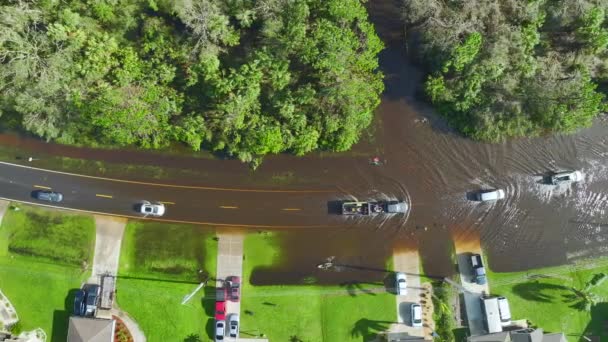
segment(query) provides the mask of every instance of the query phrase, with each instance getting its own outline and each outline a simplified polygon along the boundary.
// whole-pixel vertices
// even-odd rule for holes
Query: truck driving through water
[[[350,202],[342,202],[341,215],[375,215],[389,213],[406,213],[409,207],[407,203],[403,201],[381,201],[359,202],[354,201]]]

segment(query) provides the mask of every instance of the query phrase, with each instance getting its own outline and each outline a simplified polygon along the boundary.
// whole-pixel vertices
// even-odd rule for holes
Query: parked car
[[[240,300],[240,288],[241,282],[240,277],[236,276],[233,276],[226,278],[226,287],[228,291],[228,297],[230,301],[237,302]]]
[[[147,216],[148,215],[159,217],[164,215],[165,211],[165,207],[164,204],[158,202],[142,201],[139,208],[139,212]]]
[[[504,190],[500,189],[493,189],[489,190],[483,190],[478,192],[475,197],[477,201],[485,202],[486,201],[494,201],[505,198],[505,194]]]
[[[423,326],[422,321],[422,308],[420,304],[412,304],[411,307],[411,323],[412,327],[421,327]]]
[[[399,295],[407,295],[407,284],[406,275],[403,273],[399,272],[395,274],[395,279],[396,283],[395,284],[396,294]]]
[[[39,190],[34,192],[34,197],[38,200],[52,202],[61,202],[63,199],[63,194],[59,192],[49,191],[43,190]]]
[[[217,287],[216,290],[216,301],[226,301],[228,298],[228,290],[225,286],[223,287]]]
[[[94,317],[96,313],[99,300],[100,296],[100,291],[101,289],[99,285],[95,284],[84,284],[83,289],[86,293],[86,307],[85,316]]]
[[[215,322],[215,341],[224,341],[225,331],[226,333],[225,321],[221,320]]]
[[[472,254],[470,259],[471,263],[471,266],[473,270],[473,279],[477,284],[482,285],[486,284],[487,282],[486,272],[485,269],[481,255],[477,254]]]
[[[561,171],[563,172],[558,172],[551,175],[549,179],[550,183],[554,185],[557,185],[561,183],[576,182],[580,181],[584,178],[583,177],[582,173],[579,171]]]
[[[231,314],[229,318],[229,336],[232,338],[238,338],[239,332],[239,315],[237,314]]]
[[[501,325],[504,326],[509,326],[511,323],[511,316],[509,304],[507,298],[503,297],[498,297],[499,317],[500,315]]]
[[[85,315],[86,307],[86,293],[83,289],[76,291],[76,295],[74,301],[74,306],[73,315],[78,316],[83,316]]]
[[[226,318],[226,302],[224,301],[216,301],[215,308],[215,319],[218,321],[224,321]]]

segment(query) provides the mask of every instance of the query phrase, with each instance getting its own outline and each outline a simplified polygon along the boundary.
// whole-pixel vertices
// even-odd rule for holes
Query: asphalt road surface
[[[167,209],[164,216],[158,220],[226,226],[259,227],[285,227],[298,228],[332,226],[342,226],[345,222],[343,217],[328,212],[328,202],[335,198],[337,192],[322,190],[300,190],[294,191],[245,189],[239,188],[234,189],[190,186],[180,186],[130,181],[71,174],[0,162],[0,197],[11,200],[47,205],[57,207],[130,217],[145,218],[134,209],[143,200],[164,202]],[[35,200],[32,193],[38,190],[51,190],[63,193],[65,199],[59,203],[52,203]]]

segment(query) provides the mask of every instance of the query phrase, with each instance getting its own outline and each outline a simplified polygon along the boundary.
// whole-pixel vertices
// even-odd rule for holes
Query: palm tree
[[[564,296],[566,301],[572,303],[570,307],[577,309],[580,311],[589,311],[595,305],[602,301],[602,298],[595,293],[592,292],[592,290],[603,282],[607,278],[606,274],[602,273],[597,273],[585,284],[586,285],[582,288],[569,287],[572,293]]]

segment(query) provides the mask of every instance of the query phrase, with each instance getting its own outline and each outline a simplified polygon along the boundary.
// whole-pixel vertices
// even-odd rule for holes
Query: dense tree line
[[[174,142],[186,143],[196,150],[203,148],[224,152],[245,161],[255,161],[265,154],[287,151],[299,155],[316,149],[347,150],[358,140],[361,131],[369,125],[383,89],[382,76],[378,71],[377,55],[383,47],[367,17],[367,12],[359,0],[0,0],[0,113],[35,135],[67,144],[137,145],[146,148],[162,148]]]
[[[404,13],[410,51],[428,67],[430,73],[424,85],[426,95],[450,123],[466,135],[480,140],[497,141],[510,136],[526,136],[543,134],[547,132],[571,132],[581,127],[589,126],[594,118],[605,110],[604,94],[608,77],[608,34],[606,18],[608,0],[448,0],[405,0]]]

